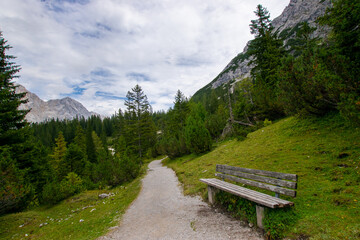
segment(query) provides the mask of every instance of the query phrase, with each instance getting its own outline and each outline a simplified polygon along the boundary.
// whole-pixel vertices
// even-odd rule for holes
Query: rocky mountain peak
[[[41,122],[52,119],[57,119],[62,120],[66,119],[70,120],[77,117],[83,117],[88,118],[93,115],[99,115],[89,111],[79,102],[69,97],[61,98],[63,99],[57,99],[46,101],[41,100],[36,94],[29,92],[23,85],[18,85],[16,92],[25,92],[27,93],[25,98],[28,99],[28,103],[20,105],[19,109],[27,110],[31,109],[31,111],[26,115],[26,119],[30,122]]]
[[[288,6],[284,10],[281,15],[275,18],[272,22],[274,27],[274,31],[278,31],[279,34],[289,29],[289,30],[294,28],[299,24],[306,21],[312,26],[316,25],[316,20],[319,16],[323,15],[327,7],[331,6],[331,0],[325,0],[324,2],[320,2],[320,0],[291,0]],[[214,80],[202,89],[201,88],[198,92],[207,88],[217,88],[235,79],[238,81],[250,76],[251,65],[249,66],[250,59],[244,58],[244,54],[247,50],[247,44],[244,49],[242,53],[235,57]],[[314,32],[314,36],[319,37],[323,37],[326,33],[328,29],[323,28],[316,26],[319,28]],[[196,92],[194,96],[198,95]]]

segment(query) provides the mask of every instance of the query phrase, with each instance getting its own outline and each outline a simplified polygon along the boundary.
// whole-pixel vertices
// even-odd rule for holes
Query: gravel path
[[[124,215],[120,226],[113,228],[107,235],[100,238],[101,240],[110,239],[124,239],[128,240],[135,239],[204,239],[210,240],[231,239],[263,239],[261,235],[239,221],[234,220],[227,216],[210,207],[198,197],[191,197],[183,195],[177,178],[173,170],[162,166],[161,160],[157,160],[150,163],[148,173],[143,180],[143,187],[138,197],[133,203]]]

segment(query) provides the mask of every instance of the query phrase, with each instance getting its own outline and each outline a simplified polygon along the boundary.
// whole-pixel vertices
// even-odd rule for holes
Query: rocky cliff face
[[[306,21],[312,26],[316,25],[315,21],[319,16],[323,15],[327,7],[331,6],[330,0],[326,0],[322,3],[320,3],[320,0],[291,0],[288,6],[284,9],[283,13],[272,21],[274,27],[274,31],[278,31],[280,34],[287,30],[290,30],[297,26],[300,23]],[[225,68],[211,83],[203,88],[216,88],[234,79],[238,81],[250,76],[251,66],[247,66],[250,60],[244,57],[243,55],[247,50],[247,45],[244,49],[243,53],[241,53],[230,62]],[[314,34],[316,36],[324,36],[328,30],[317,26],[318,28]]]
[[[26,119],[30,122],[41,122],[52,119],[57,119],[61,120],[68,119],[70,120],[77,117],[83,117],[88,118],[93,115],[97,115],[96,113],[90,112],[79,102],[71,98],[67,97],[62,99],[50,100],[46,102],[40,99],[36,94],[29,92],[26,88],[21,85],[19,85],[16,92],[26,92],[26,98],[28,99],[28,103],[20,105],[19,109],[23,109],[26,110],[31,109],[31,111],[26,115]]]

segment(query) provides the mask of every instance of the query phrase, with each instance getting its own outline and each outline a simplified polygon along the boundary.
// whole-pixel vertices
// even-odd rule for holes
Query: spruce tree
[[[160,139],[158,148],[161,153],[167,155],[171,158],[181,156],[189,152],[186,143],[185,137],[185,133],[184,129],[186,124],[186,119],[190,112],[190,107],[188,99],[184,95],[179,89],[175,95],[174,108],[168,111],[166,119],[164,128]]]
[[[197,153],[197,154],[208,151],[212,148],[212,142],[211,137],[209,132],[205,126],[205,121],[207,113],[203,105],[199,104],[193,104],[190,115],[186,118],[186,125],[184,129],[185,138],[186,140],[186,144],[189,150],[193,153]]]
[[[13,197],[7,198],[8,194],[1,191],[0,196],[1,205],[6,204],[4,209],[0,210],[6,212],[20,209],[26,206],[28,202],[26,199],[32,198],[33,191],[30,182],[34,177],[29,170],[32,168],[37,158],[34,152],[34,145],[31,138],[31,133],[29,130],[28,124],[25,119],[25,116],[28,111],[18,109],[21,103],[27,103],[24,99],[26,93],[16,93],[16,87],[14,80],[19,76],[15,75],[20,71],[20,67],[13,62],[16,57],[6,54],[11,47],[3,37],[2,32],[0,32],[0,159],[2,163],[0,170],[0,185],[10,186],[9,190],[15,194]],[[8,204],[7,199],[12,199],[14,204]],[[27,190],[23,189],[26,185]]]
[[[24,180],[25,172],[18,169],[16,162],[12,159],[8,149],[4,147],[0,147],[0,215],[14,210],[18,210],[26,206],[25,202],[29,199],[29,194],[31,191],[31,186]]]
[[[259,117],[266,117],[275,118],[283,114],[282,108],[279,104],[277,97],[277,86],[278,82],[277,71],[281,63],[281,58],[285,53],[282,40],[278,38],[277,33],[273,31],[273,27],[271,24],[269,12],[259,4],[256,11],[254,12],[258,18],[256,20],[252,20],[250,25],[251,33],[255,35],[255,39],[250,42],[247,54],[249,54],[252,58],[249,64],[254,64],[251,73],[254,84],[254,100],[256,107],[261,111],[259,112],[264,115]]]
[[[7,54],[6,52],[11,48],[3,37],[0,31],[0,146],[13,144],[22,141],[22,133],[20,130],[24,128],[27,124],[25,117],[28,111],[26,110],[19,110],[18,108],[22,103],[26,103],[28,101],[23,99],[27,93],[16,93],[16,89],[17,87],[13,81],[13,80],[19,76],[15,75],[20,71],[20,67],[13,62],[16,57]]]
[[[65,177],[67,173],[66,164],[66,155],[67,151],[66,142],[62,132],[59,132],[58,137],[55,139],[56,143],[53,154],[49,157],[51,157],[51,165],[53,169],[56,176],[56,180],[60,180],[64,177]]]
[[[156,140],[156,130],[151,115],[152,110],[147,98],[142,89],[138,84],[132,90],[127,92],[127,99],[125,102],[127,109],[124,116],[125,132],[125,136],[127,144],[132,150],[140,159],[144,157],[144,153],[154,145]]]
[[[325,62],[327,65],[327,71],[337,75],[339,79],[336,79],[335,86],[339,91],[339,98],[338,108],[343,116],[359,124],[360,124],[360,83],[359,79],[360,71],[360,29],[359,25],[360,19],[360,5],[359,1],[347,0],[334,0],[332,8],[327,9],[325,15],[319,19],[319,22],[324,25],[328,25],[332,30],[327,43]],[[330,86],[335,82],[331,82],[328,85],[334,90],[334,86]]]
[[[76,127],[74,140],[73,142],[80,147],[81,151],[85,154],[86,154],[86,139],[84,131],[80,124],[78,123]]]
[[[81,148],[80,146],[74,143],[71,143],[68,148],[66,152],[65,160],[64,164],[65,164],[66,173],[73,172],[79,175],[83,175],[85,169],[86,163],[86,158],[85,153]]]
[[[92,134],[92,129],[90,121],[89,120],[87,124],[86,135],[86,148],[87,158],[90,163],[97,163],[97,155],[93,139]]]

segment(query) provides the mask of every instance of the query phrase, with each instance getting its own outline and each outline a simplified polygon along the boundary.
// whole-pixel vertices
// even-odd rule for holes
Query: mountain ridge
[[[31,110],[26,116],[26,120],[32,123],[37,123],[42,122],[53,119],[66,120],[71,120],[75,118],[80,117],[88,118],[94,115],[100,115],[93,112],[88,111],[81,103],[69,97],[67,97],[60,99],[53,99],[46,101],[42,100],[35,94],[29,91],[22,85],[18,84],[16,90],[17,93],[26,92],[25,100],[26,98],[29,101],[25,104],[21,104],[19,107],[20,110]]]
[[[301,23],[306,21],[312,26],[316,26],[317,30],[314,32],[314,36],[318,37],[322,37],[326,36],[328,29],[324,27],[319,27],[315,22],[318,17],[325,13],[327,7],[331,6],[330,0],[326,0],[320,4],[320,0],[290,0],[289,4],[279,16],[273,19],[272,23],[274,27],[274,31],[278,32],[280,36],[285,34],[285,39],[289,39],[295,34],[292,30],[296,28]],[[217,88],[234,80],[239,81],[250,76],[250,72],[252,67],[249,63],[251,59],[246,54],[250,40],[247,43],[243,51],[233,58],[219,74],[216,78],[199,90],[193,95],[194,99],[200,99],[200,97],[205,91]]]

